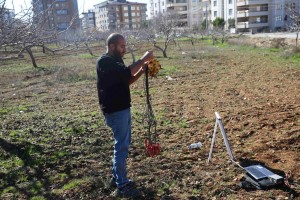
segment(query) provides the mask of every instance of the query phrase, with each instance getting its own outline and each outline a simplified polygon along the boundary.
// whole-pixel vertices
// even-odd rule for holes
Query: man
[[[146,67],[145,63],[153,58],[153,52],[149,51],[147,52],[136,62],[127,67],[125,65],[122,58],[126,52],[126,42],[123,36],[117,33],[112,33],[107,39],[107,52],[98,59],[96,68],[97,72],[97,85],[99,101],[101,110],[104,115],[106,123],[112,130],[114,139],[113,175],[117,188],[117,196],[129,198],[132,197],[140,196],[140,192],[136,188],[134,183],[127,178],[126,163],[126,159],[128,155],[128,151],[131,140],[131,114],[130,109],[131,105],[130,90],[129,85],[135,82],[143,73]]]

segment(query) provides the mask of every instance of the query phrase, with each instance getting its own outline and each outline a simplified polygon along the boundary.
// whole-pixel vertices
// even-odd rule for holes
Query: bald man
[[[97,71],[97,85],[100,108],[105,118],[106,124],[112,129],[114,140],[113,171],[113,181],[117,187],[117,196],[119,197],[132,198],[141,196],[141,194],[133,182],[127,178],[126,162],[129,146],[131,142],[131,113],[130,109],[131,105],[130,90],[130,84],[134,83],[143,73],[146,67],[145,63],[153,58],[153,51],[148,51],[137,61],[126,67],[122,59],[126,52],[126,42],[123,36],[117,33],[112,33],[107,39],[107,52],[100,57],[97,61],[96,69]]]

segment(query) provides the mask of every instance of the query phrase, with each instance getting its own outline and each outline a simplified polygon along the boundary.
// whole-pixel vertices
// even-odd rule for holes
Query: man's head
[[[114,55],[115,57],[122,58],[126,52],[126,42],[124,38],[121,34],[115,33],[111,33],[113,34],[110,34],[106,41],[107,43],[107,49],[108,53]]]

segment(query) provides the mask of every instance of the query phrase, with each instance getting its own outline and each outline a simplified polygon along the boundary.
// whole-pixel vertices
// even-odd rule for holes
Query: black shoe
[[[141,192],[137,189],[134,182],[130,181],[130,182],[126,184],[126,185],[121,188],[118,188],[117,191],[117,197],[124,198],[133,198],[142,197],[142,196]]]

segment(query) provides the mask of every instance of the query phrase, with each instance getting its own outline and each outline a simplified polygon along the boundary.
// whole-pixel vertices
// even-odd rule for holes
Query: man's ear
[[[114,44],[110,44],[109,46],[109,50],[114,50],[115,49],[115,45]]]

